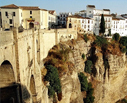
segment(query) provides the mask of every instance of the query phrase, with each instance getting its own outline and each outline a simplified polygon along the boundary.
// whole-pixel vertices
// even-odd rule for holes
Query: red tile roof
[[[40,10],[40,8],[36,6],[18,6],[22,9],[25,10]]]
[[[49,10],[43,9],[40,10],[44,11],[48,11]]]
[[[90,7],[95,8],[95,5],[87,5],[87,7]]]
[[[8,5],[2,6],[0,8],[10,8],[11,10],[11,8],[15,9],[20,8],[16,5],[12,4]]]
[[[84,17],[77,15],[71,15],[73,16],[69,16],[67,17],[76,18],[87,19],[92,19],[88,17]]]
[[[121,20],[118,18],[112,18],[112,20]]]
[[[10,5],[1,6],[0,8],[6,8],[15,9],[20,8],[24,10],[40,10],[40,8],[36,6],[18,6],[14,4],[10,4]]]
[[[110,11],[110,9],[102,9],[105,11]]]
[[[55,10],[49,10],[49,13],[53,15],[55,12]]]

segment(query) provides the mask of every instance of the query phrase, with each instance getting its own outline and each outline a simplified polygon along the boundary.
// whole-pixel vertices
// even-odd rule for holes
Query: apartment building
[[[2,25],[2,27],[3,29],[12,27],[16,27],[23,26],[23,28],[27,29],[36,28],[44,29],[48,29],[48,27],[52,26],[48,24],[50,23],[48,22],[54,22],[55,24],[55,15],[53,14],[51,14],[51,12],[47,10],[43,9],[38,8],[40,7],[34,6],[19,6],[12,4],[8,5],[7,5],[0,7],[1,9]],[[54,19],[49,20],[49,17],[54,18]]]
[[[67,18],[68,16],[72,16],[72,13],[67,12],[69,13],[66,12],[61,12],[63,13],[59,13],[58,20],[58,25],[60,25],[65,28],[67,24]]]
[[[54,10],[49,10],[48,13],[49,13],[48,16],[48,27],[51,28],[55,28],[53,27],[57,24],[56,19],[57,19],[56,16],[56,11]]]
[[[73,30],[77,30],[79,33],[79,31],[82,32],[93,33],[93,28],[94,20],[90,18],[86,17],[82,17],[78,15],[74,15],[72,16],[68,16],[67,19],[67,28],[72,28]]]
[[[85,30],[86,32],[90,32],[93,33],[93,28],[94,20],[90,18],[86,17],[85,17],[81,19],[81,28]]]
[[[101,14],[97,15],[95,15],[93,16],[94,22],[93,29],[94,27],[93,32],[97,35],[99,35],[100,26],[101,18]],[[107,35],[109,33],[109,29],[111,29],[111,26],[112,16],[108,14],[104,14],[105,26],[105,33],[103,33]]]

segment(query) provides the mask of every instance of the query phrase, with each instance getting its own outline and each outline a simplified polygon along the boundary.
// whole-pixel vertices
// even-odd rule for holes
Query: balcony
[[[35,18],[27,18],[25,19],[29,22],[34,22],[35,20]]]

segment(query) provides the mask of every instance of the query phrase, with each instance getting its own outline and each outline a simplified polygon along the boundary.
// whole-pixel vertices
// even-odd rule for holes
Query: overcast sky
[[[127,0],[0,0],[0,6],[11,4],[16,4],[18,6],[38,6],[43,9],[52,10],[56,10],[57,14],[60,12],[72,12],[72,13],[82,10],[86,10],[86,6],[89,5],[95,5],[96,7],[96,9],[110,9],[111,13],[115,13],[122,14],[127,13]]]

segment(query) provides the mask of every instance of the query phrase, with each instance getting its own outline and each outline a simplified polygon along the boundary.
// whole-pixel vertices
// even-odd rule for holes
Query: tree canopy
[[[100,33],[105,33],[105,24],[104,15],[102,13],[101,18],[100,29]]]

